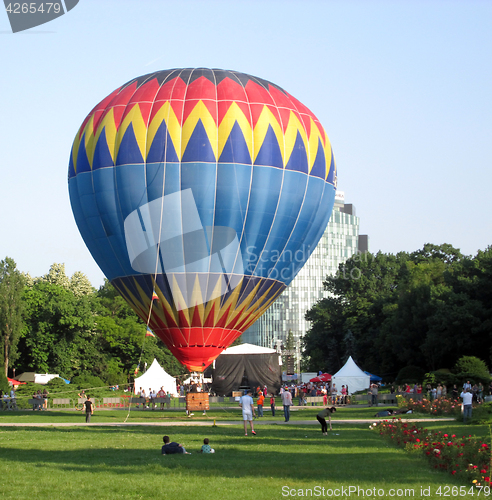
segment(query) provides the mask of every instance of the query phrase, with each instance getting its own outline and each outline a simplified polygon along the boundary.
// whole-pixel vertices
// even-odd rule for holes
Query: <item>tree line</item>
[[[336,275],[327,277],[323,285],[329,296],[316,303],[305,315],[312,325],[304,338],[304,364],[306,368],[334,373],[341,368],[349,355],[365,370],[378,375],[389,381],[396,379],[399,372],[411,366],[422,373],[451,370],[462,356],[474,356],[483,360],[490,366],[492,343],[492,246],[472,257],[462,255],[460,251],[448,244],[440,245],[426,244],[422,249],[411,253],[401,252],[395,255],[380,253],[356,254],[340,266]]]
[[[166,371],[174,376],[184,375],[187,371],[174,357],[164,344],[157,338],[146,336],[147,328],[108,281],[98,290],[94,289],[86,276],[80,271],[68,278],[63,264],[53,264],[46,275],[36,278],[18,271],[14,260],[8,257],[0,262],[0,317],[1,351],[5,375],[11,376],[25,372],[48,373],[58,374],[63,378],[70,380],[74,377],[97,376],[107,385],[125,384],[134,373],[140,360],[140,370],[155,358]]]

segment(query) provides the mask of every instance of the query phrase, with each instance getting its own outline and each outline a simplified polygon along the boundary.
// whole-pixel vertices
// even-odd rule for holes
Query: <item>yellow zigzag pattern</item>
[[[196,297],[198,305],[185,309],[181,309],[181,312],[190,326],[197,308],[201,324],[193,326],[203,326],[207,320],[213,306],[215,305],[214,316],[212,324],[216,325],[219,320],[226,325],[230,322],[242,311],[231,327],[241,324],[243,320],[249,319],[241,329],[243,331],[256,321],[266,310],[283,290],[283,288],[279,288],[276,294],[267,298],[274,284],[269,287],[258,300],[254,300],[263,281],[259,281],[238,306],[240,291],[242,287],[240,282],[226,301],[221,305],[221,297],[219,296],[206,304],[200,303],[201,297],[200,284],[197,277],[194,284],[192,296]],[[152,301],[140,286],[137,280],[132,280],[139,294],[134,295],[122,281],[121,287],[129,300],[131,306],[140,318],[146,322],[151,306],[152,308],[152,323],[158,318],[162,324],[170,327],[164,309],[177,325],[180,325],[179,311],[176,305],[186,303],[176,279],[172,283],[174,303],[169,303],[155,281],[153,280],[155,293],[160,297],[158,301]],[[220,292],[220,279],[217,283],[217,291]],[[227,316],[224,321],[223,315],[228,311]]]
[[[169,102],[164,103],[149,124],[145,123],[138,102],[133,106],[117,129],[115,123],[113,109],[110,109],[94,132],[94,114],[88,120],[82,130],[78,132],[73,146],[72,157],[76,172],[77,155],[80,145],[80,138],[83,138],[89,164],[93,165],[95,147],[104,129],[110,155],[115,160],[125,134],[131,124],[142,158],[146,159],[158,129],[164,120],[173,145],[181,160],[198,121],[202,122],[216,159],[219,158],[235,123],[239,125],[251,157],[255,161],[265,138],[270,125],[280,146],[284,168],[288,162],[294,148],[297,135],[300,134],[308,156],[309,172],[311,170],[317,155],[320,141],[324,149],[327,168],[325,179],[328,175],[328,168],[331,162],[331,148],[329,140],[319,124],[310,118],[310,136],[294,112],[291,111],[285,133],[277,119],[265,104],[254,129],[251,124],[250,117],[245,115],[239,106],[234,101],[218,126],[202,100],[198,102],[182,126]]]

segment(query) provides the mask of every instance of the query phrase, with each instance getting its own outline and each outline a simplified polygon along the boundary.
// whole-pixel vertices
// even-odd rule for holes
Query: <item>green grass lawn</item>
[[[302,496],[327,498],[364,498],[443,498],[446,487],[468,487],[449,474],[431,470],[426,460],[389,445],[368,427],[375,409],[367,408],[344,408],[335,414],[332,432],[326,437],[322,437],[319,426],[292,422],[288,425],[275,425],[271,417],[265,417],[257,427],[258,436],[244,436],[242,425],[219,425],[238,420],[241,414],[236,410],[215,410],[205,417],[201,415],[188,419],[180,412],[131,411],[128,422],[157,422],[168,424],[163,426],[73,427],[56,427],[57,423],[84,422],[84,415],[76,411],[50,412],[3,412],[0,416],[0,479],[2,499],[70,499],[74,497],[101,499],[145,499],[164,498],[184,500],[233,499],[278,499]],[[457,422],[436,422],[425,426],[459,434],[488,435],[488,426],[464,426]],[[164,434],[185,445],[191,455],[162,456],[160,450]],[[98,411],[93,418],[93,422],[122,422],[127,416],[127,411]],[[51,427],[2,427],[2,422],[52,422]],[[307,408],[293,413],[293,420],[314,420],[318,408]],[[198,453],[205,436],[217,452],[209,456]],[[368,424],[336,423],[341,419],[365,418]],[[193,419],[206,420],[211,426],[193,426]],[[173,426],[176,420],[186,421],[187,426]],[[219,426],[213,427],[214,416]]]
[[[224,406],[222,407],[214,407],[204,415],[200,412],[196,412],[191,418],[186,418],[184,409],[180,410],[155,410],[149,409],[145,410],[132,408],[130,412],[126,409],[96,409],[92,418],[92,422],[97,423],[141,422],[194,421],[208,421],[213,423],[214,419],[218,422],[237,421],[242,419],[242,414],[239,406]],[[22,410],[13,412],[7,411],[0,412],[0,427],[2,423],[43,422],[77,423],[85,422],[85,413],[72,410],[54,410],[42,411]],[[332,417],[332,421],[341,420],[372,419],[379,408],[354,406],[355,407],[339,407]],[[307,420],[316,423],[316,414],[323,408],[319,406],[306,406],[295,408],[291,412],[291,420]],[[270,411],[265,411],[265,416],[255,421],[263,423],[284,421],[283,412],[279,408],[273,418]],[[414,414],[400,416],[404,418],[428,418],[430,415]]]

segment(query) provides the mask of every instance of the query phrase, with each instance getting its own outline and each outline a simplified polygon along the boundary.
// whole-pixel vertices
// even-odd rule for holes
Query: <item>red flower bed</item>
[[[370,428],[376,431],[384,438],[409,451],[420,453],[428,459],[433,468],[447,471],[454,475],[459,475],[477,486],[488,487],[492,486],[491,475],[491,445],[480,439],[465,436],[459,437],[454,434],[450,435],[446,433],[433,431],[399,419],[394,419],[372,424]]]
[[[443,398],[433,400],[429,400],[425,398],[421,400],[414,400],[411,398],[407,399],[401,396],[397,396],[398,406],[406,408],[414,412],[428,414],[436,416],[445,415],[455,415],[461,413],[461,402],[456,400]]]

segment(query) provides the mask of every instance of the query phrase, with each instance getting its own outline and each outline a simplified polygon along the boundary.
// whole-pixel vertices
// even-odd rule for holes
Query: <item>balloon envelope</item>
[[[258,78],[233,71],[200,68],[165,70],[135,78],[117,89],[99,103],[87,116],[75,137],[69,163],[69,193],[75,219],[85,243],[108,279],[177,358],[191,370],[203,370],[266,310],[296,275],[317,244],[329,220],[335,197],[336,168],[329,140],[315,115],[296,99],[276,85]]]

